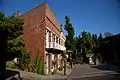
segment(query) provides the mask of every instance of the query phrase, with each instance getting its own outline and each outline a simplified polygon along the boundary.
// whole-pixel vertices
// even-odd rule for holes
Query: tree
[[[98,39],[99,40],[101,40],[103,37],[101,33],[100,32]]]
[[[75,38],[74,36],[73,44],[73,48],[71,49],[76,50],[77,49],[76,45],[77,46],[78,39],[80,39],[76,36]]]
[[[97,34],[92,34],[92,40],[93,40],[95,44],[95,48],[98,44],[98,39]]]
[[[71,23],[70,24],[70,20],[68,16],[65,16],[65,21],[66,19],[65,23],[64,28],[67,32],[65,46],[66,46],[66,50],[72,50],[72,53],[74,52],[74,29]],[[72,66],[73,60],[71,59],[70,58],[70,64],[72,68]],[[72,54],[72,56],[73,58],[73,55],[76,55],[74,54]]]
[[[109,32],[105,32],[104,35],[106,37],[112,36],[113,34]]]
[[[62,27],[62,23],[60,26],[60,32],[63,32]]]
[[[89,33],[88,31],[88,35],[91,40],[92,38],[90,31]]]
[[[65,21],[66,19],[65,23],[66,22],[64,26],[66,26],[63,28],[67,31],[66,42],[66,49],[68,50],[72,50],[72,47],[74,39],[74,29],[71,23],[70,24],[70,20],[68,16],[65,16]]]
[[[75,60],[76,56],[78,49],[77,44],[78,46],[77,41],[78,43],[78,37],[76,37],[78,36],[74,37],[72,48],[72,49],[74,53],[72,57],[73,57]]]
[[[7,40],[7,45],[6,43],[7,47],[7,48],[6,52],[7,50],[7,55],[5,56],[6,60],[6,61],[14,59],[16,57],[18,57],[18,61],[19,61],[21,66],[20,66],[22,69],[28,66],[26,65],[29,63],[29,59],[27,62],[26,59],[27,58],[29,57],[25,48],[24,47],[24,39],[21,37],[19,36],[23,35],[23,26],[24,22],[22,18],[19,16],[14,15],[16,14],[11,15],[13,16],[5,17],[3,13],[0,13],[0,32],[4,32],[6,31],[5,35],[6,34],[7,34],[6,38]],[[22,67],[23,66],[25,67]]]
[[[95,47],[94,41],[93,41],[90,33],[85,31],[83,31],[82,33],[81,31],[81,35],[82,37],[80,43],[81,46],[80,46],[82,50],[83,60],[85,63],[87,59],[86,55],[89,54],[93,53],[94,45]]]
[[[96,33],[95,36],[95,40],[99,39],[98,38]]]
[[[81,52],[82,45],[81,44],[81,39],[82,39],[80,34],[77,38],[76,43],[76,48],[78,52]]]

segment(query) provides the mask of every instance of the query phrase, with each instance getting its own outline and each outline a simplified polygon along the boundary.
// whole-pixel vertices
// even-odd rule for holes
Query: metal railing
[[[64,51],[67,49],[65,47],[57,43],[53,42],[46,42],[46,48],[52,48]]]

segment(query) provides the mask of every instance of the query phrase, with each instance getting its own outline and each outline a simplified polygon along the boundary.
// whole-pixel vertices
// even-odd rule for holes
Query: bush
[[[26,70],[28,67],[30,61],[30,57],[28,53],[25,51],[23,53],[22,52],[18,58],[18,62],[16,64],[17,68],[22,70]]]
[[[43,66],[42,59],[38,58],[37,57],[37,61],[36,59],[34,66],[35,64],[36,73],[43,75]]]
[[[52,73],[53,74],[55,74],[56,73],[56,69],[54,69]]]
[[[63,70],[63,66],[60,66],[59,69],[59,71],[62,71]]]
[[[18,67],[14,64],[6,64],[6,68],[11,69],[16,69]]]
[[[29,64],[27,68],[28,71],[31,72],[39,74],[44,75],[43,70],[43,66],[42,59],[41,58],[37,58],[34,64]]]
[[[31,72],[36,73],[36,70],[34,66],[35,65],[29,64],[27,68],[27,71]]]

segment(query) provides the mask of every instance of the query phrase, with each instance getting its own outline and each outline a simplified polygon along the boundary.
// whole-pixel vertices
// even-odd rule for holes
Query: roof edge
[[[41,6],[45,5],[45,9],[46,9],[46,5],[49,3],[45,2],[44,3],[39,5],[34,8],[33,8],[30,10],[26,12],[21,15],[22,16],[28,13]]]

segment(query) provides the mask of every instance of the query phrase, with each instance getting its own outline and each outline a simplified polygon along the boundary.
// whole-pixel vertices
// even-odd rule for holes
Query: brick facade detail
[[[45,3],[43,4],[42,5],[32,9],[33,10],[26,12],[28,13],[23,14],[22,16],[24,20],[24,28],[23,26],[24,33],[23,38],[24,36],[25,47],[30,54],[31,58],[31,63],[33,63],[36,59],[37,57],[41,57],[43,60],[44,64],[44,68],[45,70],[46,62],[46,28],[48,28],[53,32],[60,38],[61,38],[60,25],[60,24],[57,19],[53,12],[52,11],[49,7],[48,4]],[[52,64],[52,53],[50,53],[49,58],[50,63],[49,64],[49,71],[51,70]],[[57,60],[57,54],[55,54],[55,60]],[[52,41],[53,39],[53,42],[55,42],[53,37]],[[56,40],[56,43],[58,43],[58,40]],[[48,33],[49,35],[50,36],[52,34]],[[49,36],[48,41],[50,40],[50,38]],[[58,64],[57,61],[56,64]],[[56,66],[57,68],[57,65]]]

